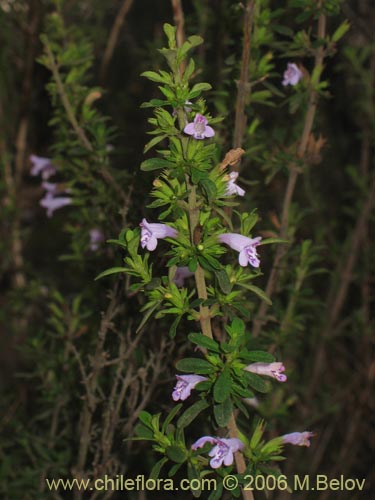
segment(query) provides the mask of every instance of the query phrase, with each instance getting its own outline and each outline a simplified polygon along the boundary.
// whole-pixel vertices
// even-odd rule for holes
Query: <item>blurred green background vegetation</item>
[[[162,67],[163,23],[176,21],[176,2],[148,0],[102,2],[98,0],[0,0],[0,375],[1,405],[0,496],[8,500],[55,498],[111,498],[46,492],[44,477],[66,477],[148,473],[157,459],[146,443],[122,441],[132,435],[141,409],[157,412],[170,408],[175,362],[188,348],[182,335],[171,343],[166,320],[151,321],[139,335],[134,333],[141,319],[142,298],[131,292],[128,278],[93,280],[103,269],[121,264],[121,250],[102,242],[96,251],[90,250],[89,230],[100,227],[105,239],[116,238],[124,227],[136,227],[145,215],[153,176],[139,171],[148,129],[149,110],[140,108],[141,102],[160,97],[156,86],[139,76],[144,71]],[[281,470],[285,475],[304,474],[366,478],[365,493],[340,492],[340,498],[371,498],[374,448],[374,325],[374,153],[375,7],[372,1],[323,1],[327,16],[327,33],[331,34],[348,19],[350,26],[343,38],[329,46],[321,79],[328,84],[319,97],[314,125],[289,211],[288,239],[292,242],[281,262],[278,281],[258,339],[260,347],[278,352],[290,372],[289,382],[261,400],[256,412],[267,421],[269,436],[308,428],[317,434],[310,449],[289,449]],[[262,1],[256,2],[250,57],[248,99],[244,108],[247,120],[242,146],[246,150],[240,177],[248,193],[240,205],[247,210],[258,208],[260,234],[277,237],[289,174],[287,166],[302,130],[306,107],[305,93],[281,87],[282,74],[288,61],[298,61],[309,73],[313,68],[313,48],[303,37],[315,43],[316,3],[312,0]],[[233,145],[235,108],[242,53],[244,8],[240,2],[228,0],[182,1],[185,35],[199,34],[206,41],[196,52],[197,81],[209,81],[214,89],[207,96],[209,112],[225,118],[216,128],[223,157]],[[48,218],[38,202],[43,195],[39,180],[30,175],[30,154],[53,158],[61,177],[73,190],[75,203]],[[45,34],[59,68],[72,109],[92,146],[89,155],[79,142],[60,99],[41,34]],[[256,285],[265,289],[276,250],[268,246],[262,254],[262,273]],[[332,492],[300,492],[298,498],[330,499]],[[252,299],[249,309],[250,322],[256,318],[261,301]],[[151,493],[133,498],[168,498]],[[270,494],[273,499],[289,498],[290,494]]]

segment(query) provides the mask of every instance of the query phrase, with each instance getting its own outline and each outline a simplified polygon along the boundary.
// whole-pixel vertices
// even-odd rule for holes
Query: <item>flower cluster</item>
[[[54,211],[68,205],[71,205],[73,200],[70,196],[62,196],[70,193],[70,190],[57,183],[53,183],[47,181],[51,176],[55,175],[57,171],[56,167],[52,164],[50,159],[34,155],[30,155],[30,159],[32,166],[30,173],[34,176],[42,175],[41,176],[43,180],[42,187],[46,191],[44,196],[39,202],[42,207],[46,209],[48,217],[52,217]]]

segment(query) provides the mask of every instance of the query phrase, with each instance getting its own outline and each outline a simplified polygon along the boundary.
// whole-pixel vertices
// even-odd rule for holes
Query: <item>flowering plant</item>
[[[263,465],[279,457],[283,443],[307,444],[308,440],[287,440],[280,437],[265,444],[261,439],[264,431],[263,423],[256,424],[253,436],[248,435],[249,429],[240,432],[237,422],[238,410],[248,420],[250,415],[244,401],[253,399],[256,393],[267,393],[272,387],[266,377],[286,383],[285,366],[264,350],[249,348],[249,335],[246,331],[247,307],[247,290],[269,301],[268,296],[252,283],[260,273],[262,254],[259,250],[262,245],[283,240],[253,236],[253,229],[257,221],[256,212],[246,213],[233,212],[234,222],[224,214],[235,205],[234,196],[244,196],[246,191],[236,183],[239,173],[217,162],[218,151],[213,139],[217,136],[214,127],[220,119],[210,116],[203,98],[196,99],[212,86],[206,83],[197,83],[190,88],[189,83],[195,67],[192,59],[182,65],[191,49],[203,42],[199,36],[190,36],[182,46],[177,47],[174,28],[166,23],[164,29],[168,39],[168,48],[160,49],[168,63],[169,71],[146,71],[143,76],[159,84],[165,100],[152,100],[143,106],[154,108],[154,117],[150,119],[153,137],[145,148],[145,153],[161,142],[168,141],[168,148],[160,149],[159,156],[146,159],[140,167],[145,172],[162,171],[153,183],[151,208],[164,208],[157,223],[151,223],[145,218],[139,223],[140,229],[125,229],[114,243],[126,248],[125,267],[109,269],[99,276],[122,272],[133,275],[133,290],[144,292],[147,301],[143,308],[145,315],[138,329],[142,330],[152,314],[157,319],[170,315],[175,316],[169,330],[170,338],[180,338],[184,330],[179,326],[187,321],[193,323],[192,329],[201,331],[188,333],[187,339],[197,348],[195,356],[177,360],[176,383],[170,395],[175,403],[180,400],[160,428],[160,414],[153,416],[144,410],[140,415],[141,423],[136,427],[138,438],[154,441],[154,449],[164,456],[155,466],[157,471],[170,460],[174,463],[168,474],[173,475],[184,462],[194,477],[201,477],[223,467],[234,467],[234,454],[241,453],[240,465],[236,465],[238,474],[261,471]],[[204,436],[191,443],[185,442],[184,431],[194,421],[204,415],[209,418],[212,433],[219,433],[218,437]],[[149,262],[149,252],[156,252],[161,239],[167,240],[162,245],[166,249],[168,276],[163,275],[163,268],[156,271]],[[226,246],[239,252],[238,263],[228,264]],[[181,412],[175,426],[169,424]],[[205,457],[206,448],[209,452],[210,462]],[[182,403],[192,398],[192,404]]]

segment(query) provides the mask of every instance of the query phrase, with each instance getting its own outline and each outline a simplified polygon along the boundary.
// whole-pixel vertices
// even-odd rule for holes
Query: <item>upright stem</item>
[[[191,244],[195,245],[194,237],[195,231],[199,223],[199,209],[196,198],[196,186],[191,185],[189,177],[186,175],[186,183],[189,194],[188,201],[188,208],[190,231]],[[205,280],[204,272],[201,266],[198,263],[195,273],[195,280],[199,299],[207,300],[207,290]],[[203,334],[211,338],[212,338],[212,332],[210,314],[209,308],[201,304],[200,307],[200,322]]]
[[[251,42],[251,33],[254,16],[254,0],[248,0],[245,10],[244,19],[244,33],[242,53],[240,76],[237,86],[237,93],[236,106],[235,123],[233,143],[233,148],[238,148],[242,146],[244,132],[246,125],[245,105],[250,91],[248,82],[249,78],[249,66]]]

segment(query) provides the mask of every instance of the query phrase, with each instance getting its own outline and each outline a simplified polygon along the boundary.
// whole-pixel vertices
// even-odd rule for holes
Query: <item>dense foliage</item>
[[[123,492],[50,491],[45,478],[137,477],[218,478],[215,492],[179,492],[180,498],[228,498],[241,496],[240,487],[224,492],[221,479],[228,473],[238,475],[239,485],[248,483],[248,474],[288,478],[288,485],[268,493],[270,498],[289,498],[293,475],[366,478],[364,495],[370,492],[373,328],[373,217],[375,198],[374,157],[374,100],[375,56],[371,22],[375,12],[371,1],[307,0],[235,2],[228,0],[154,2],[150,0],[115,2],[55,0],[0,0],[0,248],[1,402],[0,496],[8,500],[55,498],[122,498]],[[299,491],[299,498],[329,498],[330,491]],[[166,498],[166,492],[146,492],[153,498]],[[309,435],[285,437],[296,431],[311,431]],[[342,491],[339,498],[354,498],[353,492]],[[265,491],[255,491],[254,498],[265,498]]]

